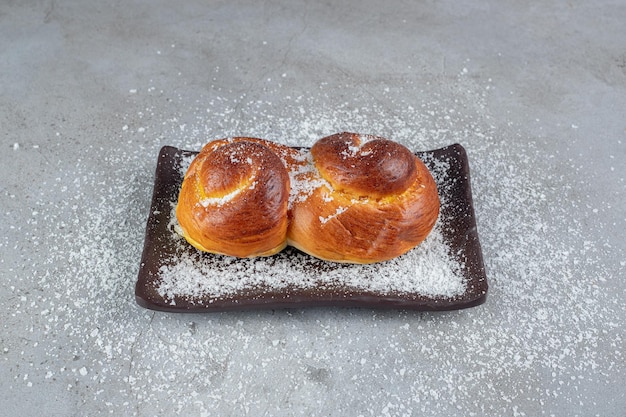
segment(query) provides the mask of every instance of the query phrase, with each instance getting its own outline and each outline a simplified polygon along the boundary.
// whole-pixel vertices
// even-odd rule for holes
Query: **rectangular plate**
[[[438,225],[440,244],[456,263],[455,275],[463,285],[462,290],[450,296],[420,290],[419,286],[396,287],[381,290],[378,286],[361,287],[348,280],[341,280],[342,274],[356,274],[370,280],[384,279],[379,269],[371,266],[339,264],[318,260],[289,247],[274,257],[243,260],[199,252],[174,232],[175,218],[173,208],[177,200],[184,173],[183,165],[198,153],[167,146],[162,148],[158,158],[151,208],[147,223],[144,248],[135,290],[137,304],[149,309],[176,312],[200,312],[254,309],[297,308],[326,306],[405,309],[414,310],[454,310],[476,306],[485,302],[488,288],[472,202],[468,159],[463,146],[456,144],[441,149],[416,153],[435,175],[442,203]],[[168,273],[168,280],[172,281],[172,271],[187,283],[184,292],[179,286],[167,284],[164,274]],[[281,285],[276,285],[254,278],[258,274],[273,276]],[[216,282],[205,281],[201,271],[209,271],[220,277]],[[192,265],[192,273],[186,274],[186,269],[177,267],[184,262]],[[414,271],[430,270],[430,265],[415,265]],[[419,264],[423,262],[417,253],[411,262]],[[306,282],[299,282],[298,274],[307,277]],[[291,274],[290,262],[298,265]],[[406,274],[407,282],[414,278]]]

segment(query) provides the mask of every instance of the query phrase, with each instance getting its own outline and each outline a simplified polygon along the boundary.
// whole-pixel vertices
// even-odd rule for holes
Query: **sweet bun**
[[[199,250],[239,257],[269,256],[282,250],[286,245],[290,181],[284,160],[289,158],[290,152],[288,147],[255,138],[234,138],[209,142],[194,159],[185,175],[179,195],[176,216],[186,240]]]
[[[318,140],[310,150],[293,148],[263,139],[244,137],[217,140],[207,143],[191,164],[183,181],[176,210],[176,216],[187,241],[200,250],[239,257],[270,256],[290,245],[315,257],[329,261],[352,263],[374,263],[394,258],[412,249],[425,239],[435,224],[439,211],[439,199],[435,181],[422,161],[402,145],[380,137],[350,133],[341,133]]]
[[[352,263],[371,263],[389,260],[405,253],[423,241],[434,226],[438,217],[440,205],[436,184],[426,166],[407,148],[397,143],[380,137],[350,133],[340,133],[318,140],[311,149],[311,168],[300,177],[308,185],[299,187],[306,190],[306,195],[291,202],[290,210],[291,220],[288,231],[288,243],[306,253],[328,261]]]

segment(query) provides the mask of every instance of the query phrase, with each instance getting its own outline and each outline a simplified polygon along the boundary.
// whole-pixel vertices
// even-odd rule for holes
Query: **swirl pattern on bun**
[[[290,184],[289,177],[284,163],[276,153],[261,140],[250,138],[236,138],[213,141],[207,144],[192,162],[184,178],[176,210],[176,215],[186,240],[201,251],[240,257],[270,256],[285,248],[288,221],[287,214]]]
[[[288,243],[308,254],[328,261],[352,263],[369,263],[385,261],[402,255],[422,242],[433,228],[438,217],[440,205],[435,181],[422,161],[401,144],[382,138],[351,133],[341,133],[318,140],[311,149],[311,154],[317,186],[306,199],[293,203],[291,207],[292,221],[288,230]]]

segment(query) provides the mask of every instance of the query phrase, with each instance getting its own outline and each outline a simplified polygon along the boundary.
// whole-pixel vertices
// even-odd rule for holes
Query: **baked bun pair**
[[[271,256],[290,245],[312,256],[329,261],[365,264],[389,260],[405,253],[423,241],[433,228],[438,216],[440,204],[435,181],[422,161],[404,146],[380,137],[350,133],[340,133],[320,139],[310,150],[293,148],[262,139],[241,137],[212,141],[206,145],[192,162],[184,178],[176,210],[176,215],[186,240],[199,250],[239,257]]]

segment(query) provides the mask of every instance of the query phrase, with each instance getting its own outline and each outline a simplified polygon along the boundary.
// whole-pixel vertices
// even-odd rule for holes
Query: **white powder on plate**
[[[465,283],[460,273],[460,265],[450,256],[439,229],[435,229],[426,241],[417,248],[391,261],[369,265],[340,265],[320,271],[311,265],[310,256],[299,253],[287,251],[269,258],[239,259],[226,256],[215,256],[204,262],[201,258],[183,252],[169,264],[160,268],[160,281],[157,289],[158,293],[166,299],[172,300],[176,296],[187,298],[191,301],[204,298],[215,299],[259,287],[274,290],[281,290],[294,287],[298,288],[333,287],[364,290],[385,294],[393,292],[447,298],[462,294],[465,290]]]
[[[441,234],[441,220],[436,226],[424,243],[402,256],[386,262],[369,265],[348,265],[318,261],[332,267],[320,269],[311,265],[312,257],[292,251],[286,251],[268,258],[239,259],[226,256],[215,256],[201,257],[186,251],[186,242],[181,237],[173,209],[170,216],[171,239],[177,241],[179,248],[176,255],[159,269],[160,280],[157,285],[157,292],[168,301],[180,296],[194,303],[202,299],[211,300],[257,288],[280,291],[291,287],[302,289],[320,287],[331,287],[372,291],[383,295],[392,293],[411,294],[447,299],[463,294],[467,284],[461,273],[462,267],[450,251]],[[429,158],[427,162],[434,165],[433,174],[438,183],[442,208],[448,204],[450,181],[447,177],[450,162]],[[298,190],[297,196],[301,196],[310,185],[305,178],[293,175],[292,186]],[[335,213],[319,220],[324,223],[347,209],[340,206]],[[178,169],[180,176],[184,175],[183,167],[188,164],[184,162]],[[170,206],[175,207],[177,201],[172,201]]]

